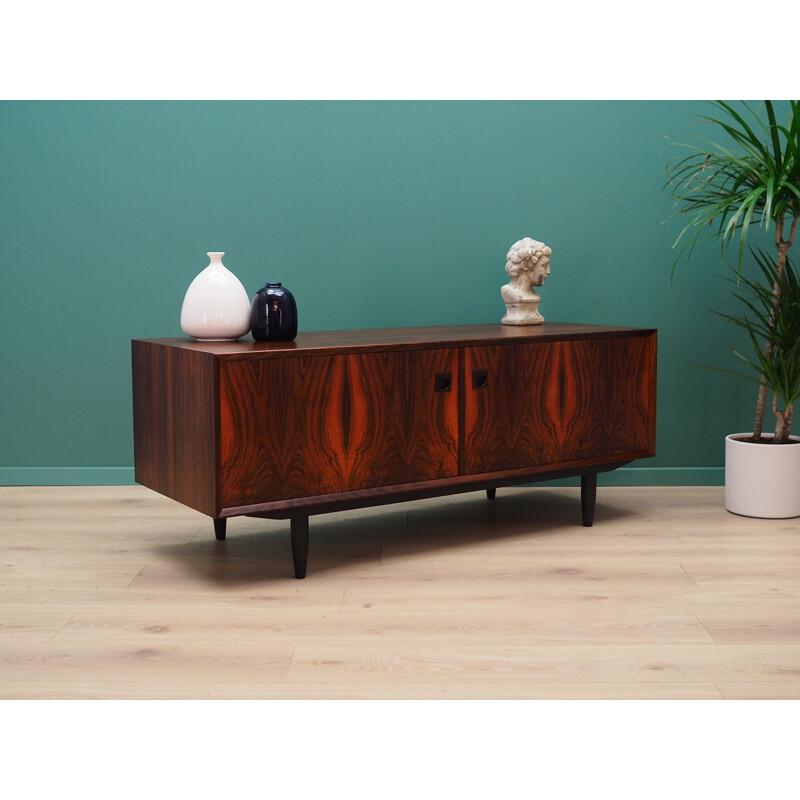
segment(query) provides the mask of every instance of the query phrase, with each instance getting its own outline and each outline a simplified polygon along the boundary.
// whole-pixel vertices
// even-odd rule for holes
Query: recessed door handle
[[[488,370],[473,370],[472,376],[473,380],[472,382],[473,388],[480,389],[484,389],[488,387]]]
[[[435,377],[435,392],[450,392],[452,389],[452,373],[437,373]]]

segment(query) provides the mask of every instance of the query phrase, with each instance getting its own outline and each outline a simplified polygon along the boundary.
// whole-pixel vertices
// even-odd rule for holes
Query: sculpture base
[[[501,324],[508,325],[537,325],[542,324],[545,320],[543,316],[538,312],[538,302],[534,303],[507,304],[507,314],[501,319]]]

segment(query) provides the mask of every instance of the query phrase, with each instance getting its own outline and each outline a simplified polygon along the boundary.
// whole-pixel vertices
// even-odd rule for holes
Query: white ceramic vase
[[[799,443],[782,445],[760,444],[737,440],[744,437],[751,437],[752,433],[730,434],[726,439],[725,482],[725,502],[727,510],[739,515],[762,518],[788,518],[800,516],[800,438],[791,435],[790,440]]]
[[[233,341],[246,334],[250,329],[250,298],[239,279],[222,264],[223,252],[209,252],[210,264],[194,278],[187,291],[182,305],[180,324],[184,333],[200,341]]]

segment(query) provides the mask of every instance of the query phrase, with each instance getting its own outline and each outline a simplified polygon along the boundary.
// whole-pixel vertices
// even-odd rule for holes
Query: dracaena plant
[[[782,274],[778,276],[777,267],[765,252],[761,249],[751,251],[760,271],[763,280],[754,280],[742,275],[730,279],[738,287],[734,294],[744,307],[741,317],[715,311],[723,319],[746,331],[751,348],[746,355],[734,349],[733,353],[743,364],[739,371],[721,370],[734,376],[760,384],[764,379],[772,395],[772,409],[776,419],[774,438],[775,443],[785,443],[789,438],[794,404],[800,397],[800,282],[790,260],[786,259]],[[772,355],[768,357],[765,344],[768,340],[772,342]],[[774,286],[778,287],[778,300],[776,306]]]
[[[696,245],[711,238],[719,240],[722,259],[732,243],[738,241],[737,280],[742,280],[742,269],[751,225],[759,224],[767,232],[774,228],[775,252],[769,257],[759,254],[773,266],[762,287],[769,295],[769,313],[765,319],[753,314],[756,306],[763,311],[763,294],[749,296],[751,316],[738,318],[763,344],[751,365],[759,364],[760,372],[753,441],[761,441],[768,388],[772,388],[777,420],[775,442],[787,441],[794,399],[781,411],[778,405],[793,393],[776,393],[776,363],[793,355],[781,349],[786,344],[777,334],[782,315],[798,314],[797,304],[780,304],[786,285],[787,254],[794,242],[800,210],[800,101],[790,101],[786,124],[778,123],[773,101],[766,101],[756,106],[740,103],[741,113],[730,103],[719,101],[712,104],[717,115],[697,115],[714,130],[715,139],[699,137],[676,144],[690,152],[667,166],[668,178],[665,188],[675,201],[673,216],[680,215],[687,220],[674,245],[678,250],[672,273],[683,258],[688,264]]]

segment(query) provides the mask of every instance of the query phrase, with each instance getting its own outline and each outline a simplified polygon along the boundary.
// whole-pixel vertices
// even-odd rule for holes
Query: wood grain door
[[[456,348],[326,356],[270,358],[222,363],[220,373],[221,427],[220,431],[222,507],[231,507],[367,489],[454,476],[458,474],[458,352]],[[450,390],[437,389],[436,377],[449,375]]]
[[[472,347],[465,350],[464,442],[462,473],[470,474],[545,465],[594,464],[655,454],[655,387],[656,337],[650,335],[581,340]]]

